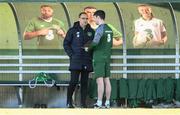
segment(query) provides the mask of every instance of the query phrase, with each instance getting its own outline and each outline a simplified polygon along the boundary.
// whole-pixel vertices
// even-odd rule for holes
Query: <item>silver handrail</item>
[[[180,66],[180,64],[169,62],[171,63],[126,63],[126,64],[114,62],[109,65],[112,67],[151,67],[175,67]],[[17,63],[6,64],[2,63],[3,64],[0,64],[1,67],[40,67],[68,67],[69,65],[69,63],[25,63],[21,64]],[[119,55],[112,55],[111,58],[116,60],[125,58],[128,59],[174,59],[177,57],[174,55],[129,55],[125,56]],[[140,70],[117,70],[113,69],[112,71],[111,69],[111,73],[127,74],[128,73],[177,73],[175,74],[180,73],[179,70]],[[69,71],[67,70],[49,70],[43,69],[45,70],[20,70],[22,71],[16,70],[1,70],[0,73],[9,73],[24,74],[45,72],[46,73],[69,73]],[[22,56],[23,61],[24,60],[35,59],[56,59],[54,60],[61,59],[69,59],[69,57],[65,55],[60,55],[62,56],[56,55],[50,55],[52,56],[46,55],[40,55],[42,56],[34,55],[26,55]],[[0,60],[5,60],[3,59],[9,60],[14,59],[18,60],[19,58],[19,56],[1,55],[0,58]]]
[[[113,55],[112,54],[111,59],[121,59],[125,58],[130,59],[172,59],[174,58],[175,60],[176,56],[174,55],[129,55],[125,56],[119,55]],[[50,55],[52,56],[46,55],[25,55],[27,56],[22,56],[22,59],[69,59],[69,57],[64,55],[63,56],[55,55]],[[9,55],[5,56],[0,55],[0,59],[5,59],[9,60],[10,59],[19,59],[19,56],[13,56]],[[180,58],[180,54],[178,57]]]

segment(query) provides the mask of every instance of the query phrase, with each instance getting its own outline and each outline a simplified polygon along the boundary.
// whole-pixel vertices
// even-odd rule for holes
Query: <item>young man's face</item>
[[[138,10],[141,16],[145,19],[153,18],[152,17],[152,11],[150,7],[146,6],[142,6],[138,7]]]
[[[88,16],[85,14],[81,14],[81,16],[79,18],[80,25],[84,27],[88,24]]]
[[[88,8],[83,11],[86,13],[87,13],[88,19],[89,22],[95,21],[94,20],[93,16],[96,11],[96,9],[92,8]]]
[[[52,17],[53,15],[53,9],[50,7],[43,7],[40,9],[41,13],[41,17],[44,19],[48,19]]]
[[[99,18],[100,20],[99,16],[93,16],[94,20],[97,25],[99,25]]]

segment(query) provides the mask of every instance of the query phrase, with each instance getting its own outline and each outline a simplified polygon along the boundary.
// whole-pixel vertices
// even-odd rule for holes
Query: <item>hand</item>
[[[61,29],[57,30],[57,32],[59,35],[63,35],[64,33],[65,32]]]
[[[64,38],[65,38],[65,34],[66,35],[64,31],[63,29],[62,31],[61,27],[58,31],[57,29],[57,34]]]
[[[164,44],[164,41],[162,40],[157,41],[153,40],[149,41],[149,43],[153,46],[159,46]]]
[[[49,28],[44,28],[46,29],[42,29],[38,31],[37,30],[38,35],[42,35],[43,36],[47,35],[49,32]]]
[[[60,26],[56,25],[53,25],[52,28],[58,31],[60,28],[61,30]]]
[[[83,49],[87,52],[88,52],[89,48],[87,47],[80,47]]]
[[[113,46],[118,46],[122,45],[123,41],[122,38],[116,38],[118,39],[114,38],[113,39]]]
[[[165,42],[166,41],[162,40],[161,39],[160,44],[165,44]]]
[[[89,49],[88,47],[84,47],[84,49],[87,53]]]

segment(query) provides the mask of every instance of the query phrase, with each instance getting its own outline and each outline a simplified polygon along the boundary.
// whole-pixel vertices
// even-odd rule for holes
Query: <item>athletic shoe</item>
[[[108,109],[110,108],[110,104],[108,104],[104,106],[107,110]]]
[[[98,103],[95,103],[94,106],[94,108],[99,109],[101,109],[103,107],[96,104]]]

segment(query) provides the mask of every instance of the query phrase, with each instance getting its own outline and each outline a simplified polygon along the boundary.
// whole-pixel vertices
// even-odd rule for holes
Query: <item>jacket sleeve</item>
[[[69,57],[71,57],[73,53],[73,51],[71,45],[72,41],[72,37],[73,37],[71,29],[67,32],[67,33],[64,40],[63,45],[65,51]]]

